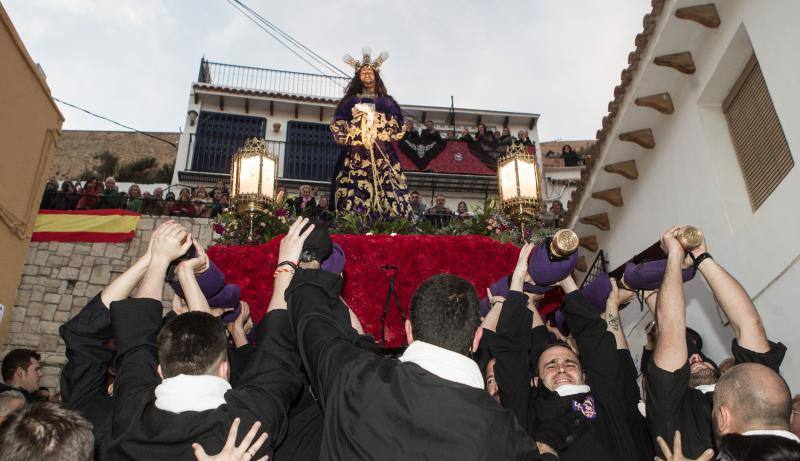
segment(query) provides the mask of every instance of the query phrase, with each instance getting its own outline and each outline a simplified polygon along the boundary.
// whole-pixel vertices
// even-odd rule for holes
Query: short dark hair
[[[78,461],[89,461],[93,459],[94,438],[92,432],[92,425],[77,412],[54,402],[34,403],[11,414],[0,427],[0,443],[3,461],[53,460]]]
[[[13,376],[17,368],[27,369],[32,359],[39,361],[41,360],[41,355],[32,349],[14,349],[7,354],[3,360],[1,369],[3,380],[7,383]]]
[[[414,339],[422,341],[465,355],[469,354],[473,338],[480,321],[480,311],[479,302],[473,285],[465,279],[449,274],[437,274],[424,281],[413,295],[409,315]]]
[[[719,452],[720,458],[732,461],[758,460],[763,461],[787,461],[800,459],[800,444],[788,438],[771,435],[753,435],[729,434],[722,437],[719,444]]]
[[[163,377],[168,378],[182,374],[193,375],[213,374],[213,368],[226,358],[227,346],[226,339],[222,325],[218,319],[205,312],[189,312],[176,317],[164,326],[158,336],[158,357]]]
[[[533,376],[535,377],[539,376],[539,362],[543,354],[548,350],[556,347],[560,347],[565,348],[571,351],[580,359],[580,356],[575,351],[569,343],[565,341],[556,339],[550,342],[545,345],[541,350],[536,358],[536,367],[533,371]]]

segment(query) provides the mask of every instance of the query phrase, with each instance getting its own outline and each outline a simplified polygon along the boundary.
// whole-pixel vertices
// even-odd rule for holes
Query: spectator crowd
[[[484,123],[479,123],[474,131],[464,126],[458,134],[452,129],[447,130],[444,136],[435,128],[433,120],[426,120],[424,129],[416,130],[413,120],[406,120],[404,126],[405,135],[404,140],[416,145],[428,145],[445,141],[459,141],[468,143],[470,149],[483,159],[493,161],[505,154],[507,148],[513,144],[521,144],[527,146],[535,146],[529,137],[528,130],[519,130],[514,137],[509,128],[505,127],[494,131],[488,129]]]
[[[571,259],[552,259],[547,242],[523,245],[513,272],[491,286],[483,303],[471,283],[455,275],[439,274],[426,279],[414,292],[404,329],[408,347],[397,357],[382,352],[341,297],[344,284],[360,284],[361,280],[341,277],[348,256],[331,240],[323,222],[298,217],[281,242],[274,272],[274,290],[265,316],[255,324],[237,286],[225,284],[223,275],[185,228],[171,220],[154,230],[146,252],[59,329],[67,353],[58,393],[48,396],[39,388],[40,356],[33,350],[17,349],[3,357],[0,396],[0,460],[168,459],[173,460],[417,460],[653,460],[800,460],[799,403],[779,373],[787,347],[769,338],[754,303],[738,281],[712,255],[705,241],[688,251],[679,240],[685,228],[671,227],[660,236],[661,257],[643,261],[631,260],[622,276],[602,273],[581,289],[572,277]],[[736,335],[722,368],[703,351],[702,338],[687,325],[684,283],[698,274],[705,280]],[[652,311],[655,323],[640,363],[635,363],[618,312],[637,298]],[[546,291],[558,288],[565,294],[557,313],[542,317],[537,308]],[[161,300],[165,282],[177,293],[166,316]],[[315,206],[313,197],[301,196],[298,208]],[[433,211],[451,212],[438,196]]]

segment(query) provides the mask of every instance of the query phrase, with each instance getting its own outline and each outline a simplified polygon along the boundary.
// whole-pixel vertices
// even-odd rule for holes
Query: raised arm
[[[156,229],[151,236],[150,250],[152,254],[148,268],[137,293],[135,298],[148,298],[157,300],[161,299],[166,272],[169,264],[187,251],[192,244],[192,240],[185,237],[189,235],[185,228],[178,223],[168,222]]]
[[[633,292],[620,290],[615,279],[610,279],[612,290],[606,302],[606,309],[603,317],[607,324],[607,330],[613,334],[616,342],[617,349],[628,349],[628,344],[621,321],[619,310],[619,305],[630,301],[634,294]]]
[[[658,294],[656,304],[656,319],[658,327],[658,337],[653,355],[653,362],[658,368],[672,373],[684,366],[688,359],[688,351],[686,341],[686,320],[685,303],[681,272],[684,259],[684,250],[676,236],[680,227],[671,227],[664,232],[661,237],[662,250],[668,255],[666,270]]]
[[[714,295],[733,328],[740,346],[753,352],[764,353],[770,351],[770,345],[760,316],[750,297],[740,283],[712,258],[705,258],[699,263],[698,268],[709,285]],[[702,245],[691,252],[696,257],[707,252],[705,240],[703,240]]]

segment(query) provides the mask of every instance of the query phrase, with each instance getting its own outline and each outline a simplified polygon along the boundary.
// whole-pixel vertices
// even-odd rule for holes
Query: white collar
[[[712,383],[714,384],[710,384],[698,385],[693,388],[699,391],[700,391],[704,394],[711,392],[714,392],[715,390],[716,383]]]
[[[559,396],[564,397],[582,393],[586,393],[590,392],[590,386],[586,385],[568,384],[564,384],[555,389],[555,391]]]
[[[793,433],[785,430],[751,430],[740,434],[745,436],[760,435],[764,435],[781,437],[792,440],[800,444],[800,438]]]
[[[175,413],[181,413],[187,411],[203,411],[216,408],[225,403],[224,395],[231,387],[228,381],[216,376],[206,375],[186,375],[182,374],[164,380],[155,389],[156,400],[154,405],[159,409]]]
[[[471,359],[455,352],[415,339],[398,359],[402,362],[413,362],[427,371],[443,379],[480,389],[484,389],[484,381],[478,365]]]

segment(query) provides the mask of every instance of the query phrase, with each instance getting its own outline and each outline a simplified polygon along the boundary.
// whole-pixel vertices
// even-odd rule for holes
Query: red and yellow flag
[[[130,241],[133,237],[140,218],[140,214],[126,210],[113,209],[65,211],[57,210],[40,210],[37,217],[31,241],[86,242],[96,242],[117,243]]]

